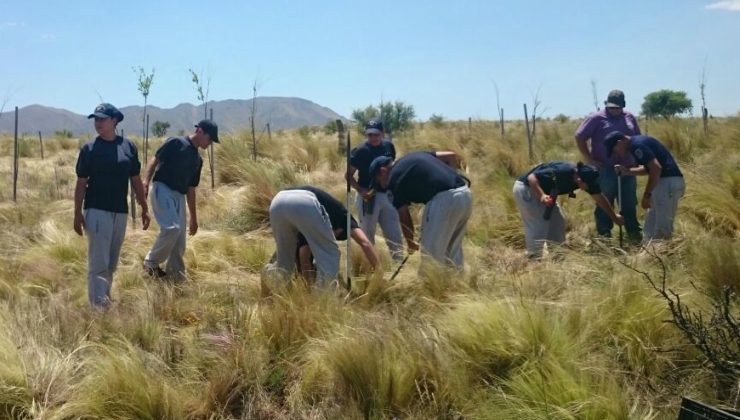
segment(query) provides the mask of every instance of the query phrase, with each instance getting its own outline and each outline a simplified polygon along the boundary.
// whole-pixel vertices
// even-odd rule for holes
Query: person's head
[[[371,119],[366,123],[365,128],[365,134],[367,137],[368,141],[371,145],[376,146],[382,142],[384,129],[382,121],[377,119]]]
[[[601,193],[599,181],[599,172],[597,168],[593,166],[578,162],[576,168],[574,179],[579,188],[580,189],[592,195]]]
[[[626,105],[624,93],[620,90],[613,90],[609,92],[606,102],[604,102],[606,110],[608,114],[615,117],[622,115],[623,109]]]
[[[204,119],[194,126],[196,129],[194,134],[191,138],[196,146],[204,149],[208,147],[212,142],[219,143],[218,134],[218,127],[212,120]]]
[[[94,112],[88,115],[88,119],[94,118],[95,129],[98,134],[103,137],[110,137],[115,136],[115,132],[117,124],[124,119],[124,116],[116,107],[109,103],[100,103],[94,110]]]
[[[619,131],[611,131],[605,138],[604,143],[607,153],[607,157],[611,157],[614,154],[620,157],[624,156],[627,152],[629,142],[629,138],[630,137]]]
[[[369,168],[369,174],[371,181],[371,186],[378,185],[383,189],[387,188],[389,180],[389,172],[391,168],[393,160],[391,157],[385,156],[379,156],[372,161]]]

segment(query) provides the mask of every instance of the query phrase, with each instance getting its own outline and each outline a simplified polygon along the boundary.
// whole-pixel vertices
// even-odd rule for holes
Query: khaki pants
[[[145,257],[144,264],[155,268],[166,261],[165,272],[176,280],[181,280],[185,278],[186,272],[184,262],[184,255],[186,247],[186,199],[184,194],[173,190],[163,183],[154,181],[151,200],[153,212],[156,220],[160,227],[160,231],[154,244],[151,249]]]
[[[402,233],[398,213],[392,204],[389,192],[378,192],[375,195],[372,213],[365,212],[364,209],[362,196],[358,194],[357,202],[358,213],[360,217],[360,226],[363,231],[373,245],[375,241],[376,228],[379,223],[384,236],[392,258],[396,262],[403,260],[403,250]]]
[[[430,266],[435,264],[453,267],[458,270],[463,270],[463,255],[462,242],[466,231],[467,223],[472,213],[472,196],[468,186],[458,188],[437,193],[425,206],[422,218],[422,227],[420,244],[422,256],[419,275],[424,276]]]
[[[685,182],[683,177],[666,177],[660,179],[651,194],[651,207],[647,210],[644,226],[644,242],[654,239],[669,239],[672,235],[675,216],[677,212],[678,201],[682,198],[685,192]]]
[[[522,182],[518,180],[514,183],[513,192],[516,204],[524,223],[525,231],[525,241],[527,250],[527,254],[534,257],[541,256],[543,247],[545,242],[550,242],[559,244],[565,242],[565,221],[560,206],[556,204],[552,212],[550,220],[544,220],[544,214],[547,207],[536,198],[532,193],[531,188],[527,186]]]
[[[88,240],[88,295],[90,303],[93,307],[104,308],[109,307],[113,275],[117,267],[119,257],[127,226],[127,213],[117,213],[91,208],[85,211],[85,219],[86,233]]]

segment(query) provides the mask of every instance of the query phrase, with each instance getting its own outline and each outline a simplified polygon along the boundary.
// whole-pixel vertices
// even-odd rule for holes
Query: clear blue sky
[[[495,80],[499,88],[501,102],[508,118],[521,118],[523,102],[531,104],[538,87],[545,116],[581,116],[593,110],[591,80],[595,80],[600,103],[610,89],[619,88],[626,92],[628,109],[637,111],[646,93],[663,88],[687,91],[697,109],[700,104],[699,80],[706,61],[706,97],[711,112],[716,115],[736,114],[740,109],[740,0],[497,1],[383,0],[373,2],[260,0],[240,1],[76,1],[0,0],[0,104],[7,99],[6,109],[37,103],[87,114],[102,98],[119,106],[143,103],[132,66],[157,69],[148,103],[167,108],[183,102],[198,103],[188,68],[211,75],[210,99],[250,98],[254,80],[258,81],[258,95],[303,97],[348,116],[353,109],[384,100],[401,100],[414,106],[421,120],[438,113],[449,119],[496,118]]]

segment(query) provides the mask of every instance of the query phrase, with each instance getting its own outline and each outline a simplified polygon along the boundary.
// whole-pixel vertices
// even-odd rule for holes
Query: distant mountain
[[[257,131],[261,132],[269,121],[271,130],[297,128],[308,125],[324,125],[328,120],[345,119],[332,110],[301,98],[281,97],[257,97],[255,117]],[[40,130],[44,136],[52,136],[55,131],[68,130],[77,135],[83,136],[95,134],[92,122],[87,119],[87,114],[80,115],[66,110],[38,105],[32,105],[19,109],[19,133],[37,134]],[[213,109],[213,116],[223,134],[249,128],[249,121],[251,114],[252,100],[231,100],[209,101],[208,107]],[[168,135],[175,134],[182,130],[186,133],[190,132],[197,121],[203,118],[203,107],[184,103],[170,109],[164,109],[151,105],[147,106],[151,125],[156,121],[169,122]],[[128,134],[141,136],[143,106],[127,106],[119,108],[126,118],[118,126]],[[14,133],[14,111],[0,113],[0,133]],[[90,104],[92,110],[96,104]]]

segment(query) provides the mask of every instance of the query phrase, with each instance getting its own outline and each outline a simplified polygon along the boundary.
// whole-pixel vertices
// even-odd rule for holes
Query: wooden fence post
[[[344,127],[343,123],[341,119],[336,119],[338,120],[335,120],[337,130],[338,142],[338,153],[343,153],[345,148],[344,139]]]
[[[500,127],[501,135],[502,139],[505,135],[504,120],[504,110],[502,107],[500,110]]]
[[[14,149],[13,180],[13,201],[16,202],[17,200],[17,190],[18,168],[19,151],[18,138],[18,108],[16,105],[15,110],[14,137]]]
[[[40,148],[41,159],[44,160],[44,151],[43,146],[42,135],[41,131],[38,132]]]
[[[527,109],[526,102],[523,106],[525,119],[525,126],[527,134],[528,144],[529,157],[530,161],[533,161],[533,156],[532,137],[529,126],[528,114]]]
[[[211,184],[212,190],[215,189],[215,154],[213,145],[212,141],[209,147],[211,160],[210,158]],[[213,112],[214,114],[213,108],[210,108],[210,120],[213,121]]]

